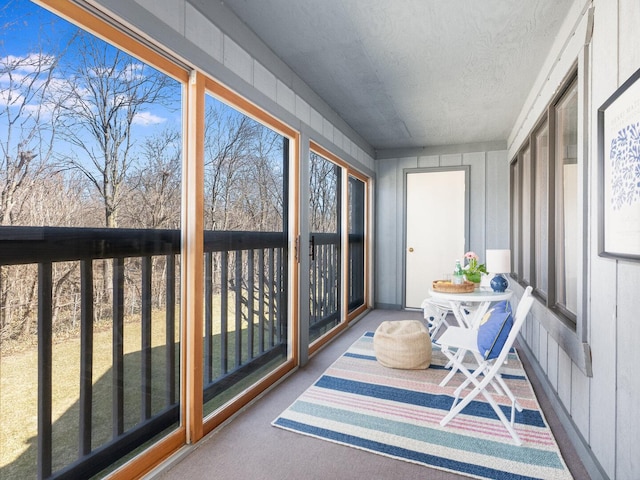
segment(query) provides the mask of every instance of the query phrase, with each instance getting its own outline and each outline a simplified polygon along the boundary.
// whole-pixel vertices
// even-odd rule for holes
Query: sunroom
[[[473,2],[371,1],[41,0],[10,0],[3,8],[0,138],[3,150],[0,183],[0,478],[119,478],[200,476],[230,475],[229,463],[252,465],[236,478],[328,477],[344,469],[343,478],[410,477],[457,478],[455,474],[386,459],[355,472],[364,452],[319,446],[317,466],[278,449],[281,432],[263,421],[255,431],[263,452],[253,452],[247,411],[312,381],[359,336],[388,319],[422,319],[422,303],[433,281],[451,274],[455,260],[471,250],[484,260],[491,249],[509,251],[508,283],[515,303],[531,285],[536,299],[518,338],[518,350],[548,418],[558,426],[557,440],[570,443],[572,471],[594,478],[637,478],[640,465],[634,442],[640,421],[632,412],[640,397],[640,382],[632,372],[640,354],[634,299],[640,274],[640,175],[637,128],[640,123],[638,3],[630,0],[557,0]],[[281,466],[274,472],[243,459],[262,455]]]

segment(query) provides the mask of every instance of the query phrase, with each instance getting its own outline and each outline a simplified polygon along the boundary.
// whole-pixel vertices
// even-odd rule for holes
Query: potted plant
[[[476,284],[476,287],[478,287],[481,281],[482,274],[488,273],[484,264],[479,263],[479,258],[477,254],[471,251],[466,253],[464,257],[467,263],[463,268],[465,276],[467,280]]]

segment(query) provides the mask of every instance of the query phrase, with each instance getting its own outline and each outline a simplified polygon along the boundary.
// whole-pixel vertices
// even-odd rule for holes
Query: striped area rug
[[[277,427],[391,457],[476,478],[499,479],[572,479],[562,458],[555,440],[542,414],[530,384],[515,351],[511,356],[503,377],[523,407],[523,412],[516,412],[516,429],[523,442],[522,446],[514,445],[511,437],[488,404],[481,395],[445,427],[438,425],[452,404],[454,391],[460,380],[458,375],[445,387],[437,386],[448,371],[444,367],[447,358],[434,346],[432,364],[428,370],[400,370],[383,367],[376,361],[373,349],[373,332],[368,332],[358,340],[308,389],[271,424]],[[502,405],[509,419],[510,405],[506,398],[492,393],[495,399]]]

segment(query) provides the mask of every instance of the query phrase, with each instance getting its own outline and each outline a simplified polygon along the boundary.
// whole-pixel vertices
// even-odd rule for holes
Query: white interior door
[[[405,290],[405,307],[410,308],[419,308],[423,300],[427,295],[433,280],[442,279],[453,272],[456,258],[463,262],[465,243],[465,170],[460,170],[411,173],[407,175],[406,200],[407,209],[406,213]]]

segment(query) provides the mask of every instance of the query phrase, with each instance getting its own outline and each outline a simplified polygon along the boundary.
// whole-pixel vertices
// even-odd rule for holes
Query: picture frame
[[[602,105],[597,111],[598,145],[598,229],[598,248],[600,256],[635,261],[640,261],[640,93],[640,68],[620,86]]]

